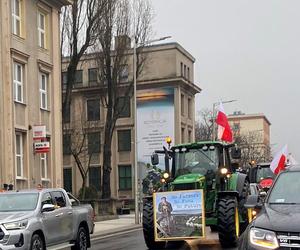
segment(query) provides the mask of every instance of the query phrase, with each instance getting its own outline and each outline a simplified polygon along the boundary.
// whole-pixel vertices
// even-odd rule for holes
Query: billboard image
[[[164,145],[167,147],[165,140],[168,136],[174,139],[174,122],[175,118],[174,113],[174,88],[169,87],[167,88],[158,88],[143,90],[138,90],[137,95],[137,148],[139,172],[139,178],[142,179],[146,176],[146,165],[151,162],[151,156],[155,150],[162,150]],[[163,157],[160,160],[159,168],[164,169],[164,162]]]
[[[188,191],[180,191],[164,192],[154,193],[153,198],[154,203],[155,239],[156,241],[173,240],[177,240],[181,238],[188,239],[195,239],[205,237],[205,218],[204,205],[203,190],[194,190]]]

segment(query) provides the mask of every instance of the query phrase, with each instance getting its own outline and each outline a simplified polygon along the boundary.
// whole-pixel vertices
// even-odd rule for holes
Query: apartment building
[[[4,184],[12,185],[17,189],[35,187],[38,183],[48,187],[62,186],[62,155],[61,122],[61,71],[59,15],[61,7],[71,3],[67,0],[0,0],[0,146],[0,184],[2,188]],[[36,125],[43,125],[47,129],[43,139],[50,148],[48,153],[37,153],[34,147],[33,132]]]
[[[133,81],[133,61],[132,50],[130,49],[127,63],[119,75],[120,90],[124,95],[122,103],[123,109],[120,117],[117,122],[112,141],[112,161],[111,186],[112,198],[134,198],[133,182],[134,164],[135,151],[138,155],[139,173],[143,172],[145,164],[150,161],[149,153],[153,152],[150,146],[161,144],[165,136],[171,136],[174,144],[194,141],[195,95],[202,91],[194,82],[194,64],[195,60],[192,55],[177,43],[168,43],[166,44],[154,45],[143,48],[143,52],[148,55],[142,73],[138,76],[137,91],[137,149],[135,143],[134,121],[135,109],[133,97],[125,96],[122,85]],[[96,150],[91,160],[91,165],[87,181],[88,186],[93,186],[101,195],[102,167],[103,155],[101,151],[103,144],[106,109],[101,101],[101,95],[105,95],[105,82],[98,81],[98,68],[94,54],[84,56],[76,74],[76,81],[74,85],[70,116],[66,118],[64,141],[64,187],[68,190],[77,194],[82,184],[82,179],[68,148],[72,140],[72,134],[67,134],[80,121],[84,120],[84,126],[90,131],[87,135],[88,141],[88,152],[92,148]],[[66,66],[69,58],[64,58],[63,63],[62,84],[66,84]]]
[[[271,123],[265,115],[261,113],[257,114],[247,114],[240,112],[242,111],[238,111],[228,116],[228,119],[233,131],[236,135],[240,135],[245,136],[249,138],[249,142],[253,144],[258,149],[258,153],[260,150],[262,157],[268,159],[270,156],[270,129]]]

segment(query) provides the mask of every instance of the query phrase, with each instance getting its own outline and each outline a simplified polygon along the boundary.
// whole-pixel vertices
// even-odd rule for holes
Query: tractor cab
[[[234,144],[226,144],[219,142],[195,142],[197,143],[183,144],[172,147],[168,150],[165,147],[163,151],[157,151],[152,156],[152,165],[157,165],[159,158],[157,154],[165,154],[165,170],[167,178],[163,183],[170,184],[173,190],[184,190],[202,188],[215,189],[216,185],[220,186],[220,189],[226,190],[225,184],[227,179],[231,177],[231,174],[235,173],[237,166],[233,163],[231,159],[239,159],[241,154],[240,150],[236,148]],[[202,183],[205,179],[205,185]]]
[[[249,175],[249,179],[251,183],[257,183],[262,191],[266,192],[269,190],[273,183],[274,178],[275,180],[275,175],[270,168],[270,163],[259,163],[256,165],[252,164],[248,174]]]

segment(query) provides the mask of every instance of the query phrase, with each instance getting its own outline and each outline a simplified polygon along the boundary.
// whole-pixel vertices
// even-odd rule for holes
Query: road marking
[[[109,238],[116,236],[118,236],[134,232],[142,230],[141,228],[137,228],[137,229],[126,230],[126,231],[114,233],[113,232],[110,234],[106,235],[93,238],[91,238],[91,242],[99,241],[104,239]]]

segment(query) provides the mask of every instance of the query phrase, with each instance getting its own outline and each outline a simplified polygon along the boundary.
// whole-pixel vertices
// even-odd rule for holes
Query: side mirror
[[[158,154],[154,153],[156,154],[152,154],[151,159],[151,163],[154,167],[155,166],[159,164],[159,159]]]
[[[50,212],[55,210],[55,206],[52,204],[44,204],[42,207],[42,213],[46,212]]]
[[[241,159],[241,149],[239,148],[233,147],[231,150],[231,158],[234,159]]]
[[[249,195],[244,206],[246,207],[244,208],[252,208],[261,209],[263,205],[261,205],[263,204],[259,202],[260,198],[259,200],[259,195]]]

